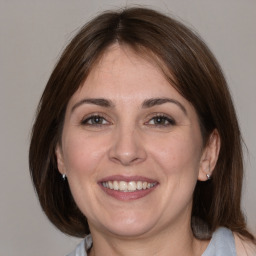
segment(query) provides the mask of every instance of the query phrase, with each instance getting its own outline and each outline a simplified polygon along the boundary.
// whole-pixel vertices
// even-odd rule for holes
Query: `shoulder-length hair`
[[[161,67],[166,77],[179,93],[193,105],[198,115],[203,139],[205,146],[214,128],[218,131],[221,142],[219,157],[211,180],[204,182],[198,182],[194,192],[192,216],[207,224],[210,233],[220,226],[224,226],[252,240],[253,236],[246,230],[246,225],[240,206],[243,175],[243,166],[240,131],[231,97],[224,77],[220,67],[214,56],[202,40],[192,31],[176,20],[150,9],[140,8],[129,8],[119,11],[110,11],[102,13],[84,26],[77,34],[65,49],[52,73],[41,98],[33,128],[29,153],[29,163],[32,179],[40,201],[42,208],[52,223],[62,231],[73,236],[83,237],[90,232],[86,218],[79,210],[71,194],[67,180],[63,181],[57,167],[55,152],[56,146],[61,139],[63,122],[67,105],[71,97],[78,89],[86,78],[96,62],[110,45],[116,43],[128,46],[139,54],[150,58]],[[201,238],[208,238],[206,232]]]

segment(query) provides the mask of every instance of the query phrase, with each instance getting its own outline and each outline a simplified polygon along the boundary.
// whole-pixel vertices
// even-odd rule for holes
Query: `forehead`
[[[135,93],[141,90],[145,93],[159,94],[164,93],[170,88],[174,89],[163,72],[163,65],[158,58],[148,51],[143,50],[142,52],[138,52],[128,46],[121,46],[117,44],[112,45],[104,52],[93,66],[89,74],[84,82],[75,94],[78,95],[83,91],[93,96],[94,92],[98,94],[100,91],[105,96],[114,97],[115,93]],[[157,96],[156,94],[151,96]]]

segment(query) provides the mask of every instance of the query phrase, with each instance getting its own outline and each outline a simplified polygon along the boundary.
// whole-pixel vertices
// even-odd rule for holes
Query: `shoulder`
[[[219,256],[237,256],[236,252],[235,243],[234,237],[232,231],[228,229],[223,227],[219,227],[212,235],[212,237],[208,246],[202,256],[214,256],[218,255]]]
[[[76,247],[74,251],[67,255],[68,256],[87,256],[85,249],[85,240],[82,240]]]
[[[92,239],[91,235],[87,235],[76,247],[74,251],[67,255],[68,256],[87,256],[87,251],[91,248],[92,244]]]
[[[237,254],[237,256],[256,256],[256,245],[251,242],[252,241],[246,240],[241,238],[238,234],[234,233],[235,242]]]

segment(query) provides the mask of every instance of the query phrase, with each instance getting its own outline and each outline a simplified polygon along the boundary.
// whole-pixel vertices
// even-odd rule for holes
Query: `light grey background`
[[[31,184],[28,167],[28,157],[29,135],[36,107],[43,89],[61,51],[80,26],[100,11],[133,4],[142,4],[176,16],[198,31],[212,49],[223,68],[230,86],[239,118],[243,135],[249,151],[249,157],[246,157],[246,179],[244,188],[243,201],[244,210],[247,215],[249,227],[256,233],[256,191],[255,187],[256,177],[256,86],[255,82],[256,68],[256,0],[250,0],[157,0],[132,1],[112,0],[76,0],[72,1],[64,0],[49,1],[25,0],[0,0],[0,90],[0,118],[1,122],[0,131],[0,161],[1,165],[0,178],[0,255],[52,256],[65,255],[71,250],[79,240],[64,235],[54,228],[48,221],[41,210]]]

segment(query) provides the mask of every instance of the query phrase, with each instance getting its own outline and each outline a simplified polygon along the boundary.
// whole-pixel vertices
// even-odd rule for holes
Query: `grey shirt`
[[[204,256],[234,256],[238,255],[236,253],[235,242],[233,234],[229,229],[222,227],[220,227],[214,232],[210,242],[207,248],[203,254],[201,255]],[[85,238],[76,248],[73,252],[67,255],[68,256],[87,256],[86,250],[87,251],[92,245],[92,239],[90,235],[89,235],[85,237]]]

